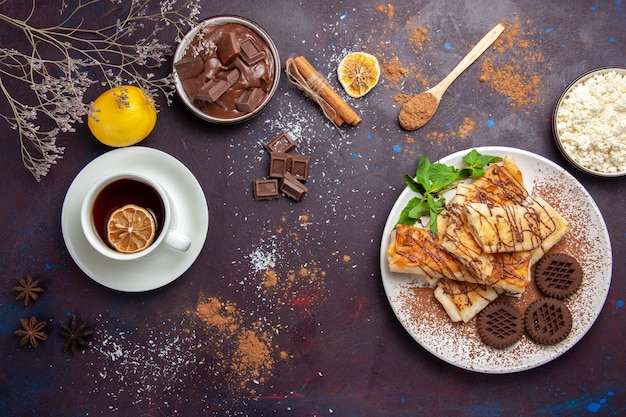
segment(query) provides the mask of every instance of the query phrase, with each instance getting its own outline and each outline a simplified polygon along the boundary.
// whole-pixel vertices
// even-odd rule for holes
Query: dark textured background
[[[16,133],[0,123],[1,151],[0,300],[0,414],[8,416],[139,416],[241,415],[330,416],[506,415],[617,416],[626,412],[625,309],[625,179],[598,179],[576,172],[559,153],[553,141],[550,126],[552,107],[565,85],[581,73],[604,65],[626,65],[626,5],[619,1],[393,1],[394,16],[376,8],[384,3],[365,1],[278,2],[233,0],[204,3],[202,15],[238,14],[255,20],[271,34],[283,59],[304,54],[339,89],[334,75],[338,61],[348,52],[361,49],[376,54],[383,62],[397,57],[404,66],[416,66],[400,84],[385,79],[363,99],[347,99],[363,117],[361,125],[342,129],[343,136],[321,117],[319,110],[283,78],[275,99],[263,113],[248,123],[229,127],[208,125],[192,117],[177,100],[169,107],[162,104],[156,129],[141,145],[161,149],[183,162],[196,176],[205,193],[211,216],[206,244],[194,265],[177,280],[158,290],[136,294],[119,293],[99,285],[83,274],[68,254],[61,234],[60,217],[65,192],[78,172],[93,159],[109,150],[91,137],[85,123],[59,139],[66,153],[39,184],[21,165]],[[603,214],[611,237],[614,262],[611,289],[601,314],[589,333],[565,355],[537,369],[509,375],[487,375],[461,370],[436,359],[411,339],[394,317],[382,288],[378,258],[382,230],[391,206],[403,188],[402,175],[413,171],[420,152],[435,160],[452,152],[481,145],[515,146],[545,156],[569,170],[589,190]],[[529,46],[523,52],[543,59],[525,63],[519,48],[486,52],[495,60],[517,62],[541,78],[536,104],[515,107],[486,83],[480,83],[482,57],[449,88],[434,119],[422,129],[408,134],[398,127],[396,93],[415,93],[438,82],[477,40],[498,21],[518,26]],[[198,303],[211,296],[235,305],[240,330],[262,329],[272,336],[267,344],[275,363],[243,388],[230,368],[237,360],[231,346],[193,317]],[[267,203],[252,200],[250,181],[266,176],[268,157],[261,145],[284,129],[298,141],[297,151],[311,156],[309,195],[298,204],[284,197]],[[89,349],[73,357],[63,351],[57,320],[66,320],[73,313],[95,330]],[[21,347],[14,333],[20,318],[32,315],[48,321],[49,339],[37,349]],[[30,272],[46,289],[38,301],[24,308],[12,291],[17,278]],[[279,285],[264,292],[262,271],[255,271],[254,254],[273,254]],[[427,27],[429,39],[417,53],[408,40],[415,26]],[[41,5],[36,12],[38,22],[57,21],[58,6]],[[476,123],[465,136],[457,133],[465,117]],[[109,6],[97,6],[87,20],[103,15]],[[13,41],[0,23],[1,43]],[[0,5],[3,13],[21,7],[17,3]],[[0,111],[7,112],[6,102],[0,100]]]

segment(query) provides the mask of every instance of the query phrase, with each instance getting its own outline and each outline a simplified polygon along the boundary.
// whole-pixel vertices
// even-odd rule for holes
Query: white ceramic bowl
[[[255,116],[261,112],[273,98],[280,82],[281,63],[278,51],[274,43],[268,34],[259,25],[252,21],[243,17],[231,15],[220,15],[205,19],[187,33],[178,46],[174,54],[173,63],[177,62],[184,56],[187,49],[194,39],[197,34],[206,26],[219,25],[234,23],[244,26],[250,29],[254,32],[266,43],[272,54],[274,77],[271,87],[263,101],[251,112],[236,117],[230,118],[215,117],[204,112],[193,104],[184,90],[182,82],[178,76],[177,71],[173,70],[174,79],[177,92],[179,96],[185,105],[193,114],[206,121],[219,124],[233,124],[245,121]]]
[[[613,72],[626,76],[626,68],[620,67],[602,67],[585,73],[576,78],[563,92],[556,103],[553,114],[552,123],[553,136],[559,149],[566,159],[574,166],[581,171],[591,175],[606,177],[617,177],[626,175],[626,170],[611,172],[598,170],[591,166],[585,165],[584,159],[590,155],[582,155],[590,152],[598,158],[608,157],[605,149],[591,145],[591,148],[577,148],[563,139],[568,130],[573,130],[566,123],[560,122],[563,114],[565,111],[563,102],[569,99],[570,95],[574,89],[579,87],[593,77]],[[586,140],[585,133],[594,129],[584,129],[593,123],[597,126],[598,122],[597,118],[587,118],[580,121],[577,127],[578,135],[583,141]],[[595,135],[593,140],[589,135],[588,141],[597,140],[601,140],[606,143],[613,144],[621,143],[622,153],[626,153],[624,141],[624,137],[619,138],[609,134],[609,136],[601,136]],[[596,104],[602,104],[600,99]]]

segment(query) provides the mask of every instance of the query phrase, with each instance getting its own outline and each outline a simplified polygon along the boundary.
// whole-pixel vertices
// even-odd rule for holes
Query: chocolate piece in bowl
[[[182,59],[174,64],[175,68],[181,80],[186,80],[190,78],[198,76],[204,69],[204,64],[203,60],[199,57],[188,57]]]
[[[241,58],[245,61],[247,65],[252,65],[258,62],[263,59],[265,55],[263,51],[257,46],[254,40],[250,39],[246,39],[240,43],[240,51]]]
[[[232,63],[235,58],[239,56],[241,50],[239,40],[237,39],[237,35],[233,32],[228,32],[223,34],[219,39],[219,43],[217,45],[217,50],[219,58],[222,64],[227,65]]]
[[[236,106],[238,110],[246,113],[250,113],[254,111],[262,102],[264,97],[264,91],[260,88],[252,88],[245,90],[242,94],[235,102]]]
[[[216,102],[237,80],[239,77],[239,72],[236,68],[229,71],[223,71],[217,74],[217,76],[213,79],[204,84],[196,94],[196,99],[212,103]]]

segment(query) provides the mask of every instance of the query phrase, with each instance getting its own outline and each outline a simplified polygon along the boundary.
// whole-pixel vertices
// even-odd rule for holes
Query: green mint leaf
[[[416,172],[415,180],[424,187],[425,193],[429,191],[431,188],[430,170],[431,164],[428,158],[424,155],[420,155],[418,162],[418,166]]]
[[[418,183],[415,179],[407,174],[405,174],[403,178],[404,178],[404,181],[411,190],[415,192],[423,195],[426,191],[422,185]]]
[[[459,179],[459,171],[455,167],[439,163],[430,165],[429,175],[432,186],[430,190],[431,194],[438,194],[446,190]]]
[[[430,220],[429,224],[431,232],[438,234],[437,218],[439,213],[444,209],[445,205],[445,198],[434,199],[430,194],[427,198],[427,205],[429,209]]]
[[[421,204],[423,200],[418,197],[413,197],[407,204],[401,212],[397,224],[412,226],[414,225],[418,218],[411,217],[409,213],[413,210],[416,205]]]
[[[429,204],[425,201],[421,199],[411,208],[412,209],[408,212],[408,216],[413,219],[417,220],[421,218],[422,216],[426,216],[430,214],[430,209]]]

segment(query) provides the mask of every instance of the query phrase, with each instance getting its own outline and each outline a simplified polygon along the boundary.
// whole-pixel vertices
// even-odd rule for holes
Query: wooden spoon
[[[499,23],[488,32],[469,52],[445,78],[432,88],[413,97],[403,105],[398,118],[400,125],[406,130],[415,130],[423,126],[432,118],[436,111],[443,95],[447,89],[460,74],[466,69],[497,39],[504,29],[503,24]]]

